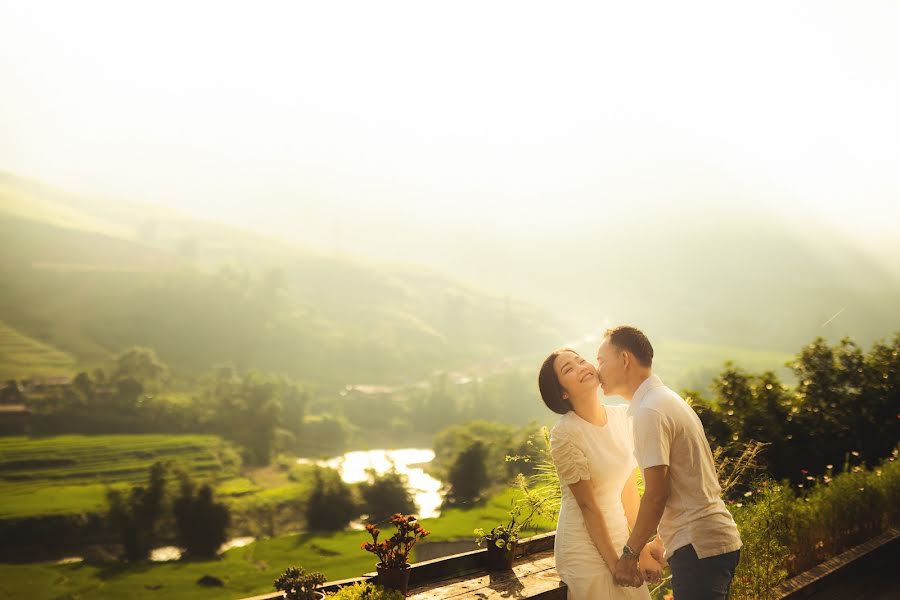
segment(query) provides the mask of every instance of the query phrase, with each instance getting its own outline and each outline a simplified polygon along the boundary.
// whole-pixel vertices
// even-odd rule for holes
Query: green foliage
[[[518,474],[515,481],[517,489],[521,492],[524,502],[530,506],[535,514],[555,523],[558,518],[561,504],[561,488],[558,474],[552,459],[550,441],[550,432],[547,427],[543,427],[538,434],[533,436],[528,442],[534,456],[512,456],[507,458],[516,461],[529,460],[533,466],[533,471],[531,475]]]
[[[461,504],[472,502],[478,499],[490,483],[485,463],[488,453],[484,442],[476,439],[471,441],[457,456],[448,473],[447,480],[448,489],[446,494],[445,501],[448,505]]]
[[[256,465],[267,465],[271,458],[275,431],[280,419],[281,410],[280,397],[286,390],[293,395],[297,389],[289,384],[268,380],[255,373],[250,373],[240,376],[231,368],[219,368],[216,373],[213,386],[207,390],[208,402],[216,407],[215,414],[212,424],[214,428],[240,444],[247,450],[247,462]]]
[[[116,533],[122,546],[125,560],[132,561],[146,560],[156,539],[156,526],[163,512],[166,493],[166,467],[162,462],[155,462],[150,469],[148,487],[137,486],[131,489],[127,498],[121,490],[111,489],[106,493],[109,507],[108,518],[111,526]]]
[[[900,464],[893,455],[871,470],[855,467],[833,476],[829,470],[820,478],[812,477],[803,484],[776,483],[768,479],[759,480],[747,494],[747,502],[730,501],[729,507],[739,528],[744,547],[732,588],[732,596],[738,600],[775,598],[773,587],[788,577],[794,576],[900,523],[900,512],[897,507],[900,496]]]
[[[745,598],[763,600],[771,597],[773,588],[787,577],[788,547],[786,546],[788,521],[787,516],[792,508],[793,496],[788,488],[766,479],[757,481],[753,487],[756,491],[753,503],[739,505],[733,503],[729,506],[739,530],[743,544],[740,561],[732,583],[732,597],[738,600]]]
[[[715,381],[716,401],[705,401],[697,393],[687,393],[703,423],[712,446],[726,446],[735,441],[747,442],[753,440],[766,443],[765,462],[769,473],[777,479],[788,477],[795,483],[801,482],[808,472],[821,475],[825,464],[842,465],[848,451],[871,463],[889,455],[900,436],[900,422],[896,417],[896,408],[900,403],[900,333],[891,343],[877,342],[867,354],[847,338],[833,348],[820,338],[804,348],[792,364],[798,383],[794,389],[782,384],[774,374],[753,375],[729,365]]]
[[[302,567],[290,567],[274,581],[274,588],[279,591],[284,591],[286,600],[315,600],[317,597],[316,588],[326,581],[326,577],[320,572],[305,572]]]
[[[301,437],[297,440],[297,448],[305,453],[303,455],[324,456],[342,453],[346,447],[350,426],[345,419],[332,415],[307,415],[303,421]]]
[[[501,549],[512,550],[512,545],[517,542],[523,529],[527,529],[536,511],[536,507],[528,502],[526,498],[520,498],[515,501],[513,508],[508,513],[509,519],[505,523],[495,526],[487,533],[482,527],[474,530],[476,544],[480,546],[484,543],[491,544]],[[522,515],[527,506],[529,513],[522,519]]]
[[[369,481],[360,484],[360,492],[363,500],[362,509],[367,512],[369,521],[375,523],[383,522],[396,513],[414,513],[418,511],[412,494],[409,490],[406,475],[399,474],[393,466],[390,470],[380,476],[373,470],[368,470]]]
[[[212,488],[209,484],[203,484],[198,491],[193,481],[187,475],[182,475],[180,495],[173,502],[172,508],[179,545],[185,549],[187,554],[194,557],[215,557],[220,547],[226,540],[230,517],[229,509],[223,504],[215,501]]]
[[[117,380],[128,378],[138,381],[144,387],[148,389],[158,389],[168,377],[168,367],[160,361],[152,349],[143,347],[133,347],[120,354],[115,358],[112,379]]]
[[[313,475],[314,479],[314,484],[307,503],[306,520],[308,529],[316,531],[336,531],[344,529],[351,520],[359,516],[361,510],[353,498],[351,488],[341,480],[335,470],[316,468]]]
[[[353,584],[341,587],[340,589],[329,597],[333,600],[403,600],[404,596],[401,592],[370,583],[358,582]]]
[[[522,438],[526,437],[535,430],[536,426],[519,429],[509,424],[477,420],[463,424],[451,426],[442,430],[434,437],[433,444],[435,458],[430,468],[442,479],[447,480],[449,472],[459,455],[476,440],[483,442],[487,451],[485,461],[489,478],[494,481],[503,481],[519,470],[506,462],[506,455],[516,454],[522,443]]]

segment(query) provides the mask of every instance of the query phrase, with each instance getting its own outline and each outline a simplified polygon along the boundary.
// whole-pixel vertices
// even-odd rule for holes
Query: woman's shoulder
[[[573,411],[569,411],[558,419],[550,430],[551,438],[569,437],[574,434],[577,428],[577,420],[573,419],[574,413]]]

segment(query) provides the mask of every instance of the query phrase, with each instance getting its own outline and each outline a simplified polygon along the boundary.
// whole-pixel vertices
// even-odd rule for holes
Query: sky
[[[361,253],[402,237],[414,241],[400,249],[414,260],[422,245],[463,243],[467,236],[547,240],[610,226],[625,214],[702,215],[696,206],[722,211],[766,210],[786,224],[821,220],[870,250],[900,235],[900,2],[879,2],[630,3],[431,2],[57,2],[0,0],[0,169],[79,193],[161,205],[317,245],[339,244]]]

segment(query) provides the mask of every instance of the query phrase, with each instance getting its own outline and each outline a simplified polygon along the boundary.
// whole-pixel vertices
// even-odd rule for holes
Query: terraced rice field
[[[60,375],[72,375],[76,369],[76,361],[74,357],[51,346],[20,333],[2,322],[0,322],[0,380],[15,379],[21,379],[33,376],[49,377]]]
[[[238,476],[241,461],[233,447],[216,436],[188,435],[118,435],[84,436],[73,435],[42,438],[14,437],[0,437],[0,519],[59,514],[73,514],[103,510],[106,490],[111,486],[127,486],[146,482],[149,467],[155,462],[171,460],[196,478],[224,482]]]

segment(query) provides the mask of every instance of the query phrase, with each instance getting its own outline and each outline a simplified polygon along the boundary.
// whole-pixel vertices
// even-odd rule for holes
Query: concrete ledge
[[[893,528],[868,541],[834,557],[793,578],[782,583],[774,589],[774,597],[780,600],[801,600],[809,598],[836,600],[846,598],[844,590],[837,589],[839,580],[850,578],[859,577],[858,588],[865,590],[867,580],[860,574],[870,568],[879,568],[879,563],[883,562],[894,571],[900,563],[900,529]],[[891,590],[881,590],[889,594]]]

